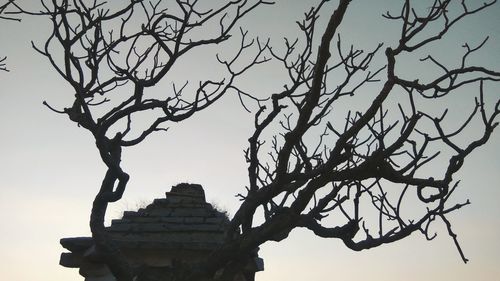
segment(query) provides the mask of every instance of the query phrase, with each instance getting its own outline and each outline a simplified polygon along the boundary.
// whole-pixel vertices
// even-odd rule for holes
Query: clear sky
[[[82,280],[75,269],[67,269],[58,265],[59,255],[63,250],[58,241],[64,237],[89,235],[88,222],[91,204],[105,170],[90,135],[63,116],[54,114],[41,104],[45,99],[55,106],[64,107],[71,98],[70,88],[30,46],[30,41],[42,43],[49,31],[45,19],[23,18],[23,22],[0,22],[0,56],[7,55],[10,73],[0,71],[0,279],[12,281],[30,280],[45,281]],[[256,276],[258,281],[338,280],[347,281],[421,281],[426,280],[453,281],[494,281],[500,277],[500,187],[500,133],[496,132],[490,142],[469,158],[460,174],[463,183],[455,198],[458,203],[468,198],[473,203],[450,217],[469,262],[464,265],[444,227],[436,225],[437,238],[430,242],[418,234],[399,242],[362,252],[352,252],[339,241],[319,239],[309,232],[296,230],[284,242],[263,244],[260,254],[265,260],[266,270]],[[172,186],[180,182],[201,183],[205,188],[208,200],[234,214],[238,204],[235,194],[243,191],[247,181],[247,172],[243,156],[246,140],[251,135],[252,117],[241,108],[236,97],[231,94],[212,107],[179,126],[173,126],[167,134],[159,133],[140,145],[124,151],[124,167],[132,176],[123,200],[112,206],[108,213],[110,218],[119,216],[122,211],[163,196]],[[377,42],[390,38],[390,31],[395,29],[380,16],[386,10],[398,11],[402,0],[354,0],[348,11],[342,32],[346,42],[372,48]],[[460,53],[463,42],[478,43],[486,35],[493,37],[476,60],[500,71],[500,3],[457,28],[450,35],[449,41],[440,47],[439,55],[447,58]],[[244,21],[251,34],[263,37],[271,36],[273,44],[279,45],[283,36],[298,37],[294,23],[314,1],[281,0],[274,6],[258,10]],[[276,91],[282,85],[271,70],[264,67],[245,85],[258,92]],[[188,60],[184,66],[178,68],[175,78],[185,82],[194,74]],[[462,108],[466,98],[458,98],[449,105],[452,109]],[[489,87],[489,94],[499,98],[500,86]],[[409,65],[407,71],[424,72],[425,68]],[[38,7],[37,0],[25,0],[26,7]],[[208,58],[200,71],[211,69]],[[332,1],[331,10],[337,1]]]

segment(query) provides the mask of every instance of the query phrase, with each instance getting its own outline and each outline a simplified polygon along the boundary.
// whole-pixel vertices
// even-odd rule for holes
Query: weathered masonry
[[[212,251],[221,246],[224,239],[229,221],[225,214],[214,209],[212,205],[206,202],[202,185],[190,184],[179,184],[166,193],[166,198],[156,199],[150,205],[135,212],[126,211],[121,219],[113,220],[111,226],[107,228],[113,240],[132,265],[165,266],[171,265],[173,261],[193,262],[206,256]],[[88,281],[114,281],[115,279],[105,264],[101,261],[90,237],[62,238],[61,245],[71,252],[61,254],[60,264],[65,267],[79,268],[79,273]],[[248,262],[241,272],[237,274],[235,281],[254,281],[255,272],[263,270],[263,260],[256,255],[248,257]]]

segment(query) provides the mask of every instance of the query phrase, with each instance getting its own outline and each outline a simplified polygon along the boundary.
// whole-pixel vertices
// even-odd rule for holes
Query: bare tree
[[[203,80],[186,95],[187,83],[179,87],[173,86],[171,93],[161,97],[148,96],[148,90],[160,82],[171,70],[179,59],[200,47],[217,44],[228,40],[238,21],[254,9],[269,2],[259,0],[251,2],[244,0],[227,2],[215,7],[206,7],[198,1],[178,1],[167,9],[164,1],[150,2],[135,0],[120,4],[97,1],[76,1],[53,1],[49,4],[42,2],[45,11],[39,12],[26,11],[19,7],[26,14],[47,16],[52,22],[52,32],[42,47],[33,46],[37,51],[48,59],[52,66],[72,87],[74,98],[72,106],[59,110],[44,102],[51,110],[65,115],[92,134],[101,157],[107,168],[100,190],[94,199],[90,222],[90,226],[97,248],[104,256],[111,270],[119,280],[132,280],[136,273],[106,235],[104,220],[108,204],[120,200],[130,177],[120,166],[122,148],[139,144],[154,132],[168,130],[161,126],[167,122],[179,122],[206,108],[232,89],[234,80],[252,66],[266,61],[262,54],[267,45],[250,41],[242,29],[240,48],[236,55],[223,62],[227,73],[219,80]],[[133,127],[134,118],[144,112],[153,112],[156,117],[144,130],[136,132]],[[245,63],[239,60],[243,51],[253,45],[257,45],[256,55]]]
[[[13,6],[14,0],[9,0],[2,3],[0,5],[0,20],[5,20],[20,21],[20,19],[15,17],[12,17],[8,10],[8,6]],[[2,57],[0,55],[0,71],[8,71],[6,63],[5,64],[7,58],[6,56]]]
[[[433,78],[407,77],[397,75],[399,58],[423,52],[430,43],[438,41],[462,19],[490,7],[496,0],[473,8],[462,1],[435,1],[427,11],[420,12],[407,0],[398,14],[387,13],[384,17],[401,24],[401,33],[395,45],[385,48],[385,65],[373,67],[371,62],[379,54],[382,44],[367,52],[352,48],[343,48],[340,37],[335,38],[351,0],[340,1],[323,34],[316,54],[311,44],[319,11],[327,1],[323,1],[306,15],[306,19],[300,25],[306,43],[301,51],[295,50],[295,45],[288,43],[283,55],[272,52],[275,59],[281,61],[288,72],[290,80],[281,93],[272,95],[270,108],[262,105],[255,116],[255,129],[246,152],[250,182],[246,194],[240,195],[243,201],[232,221],[233,227],[242,227],[243,234],[258,240],[282,240],[295,227],[305,227],[321,237],[341,239],[347,247],[357,251],[400,240],[417,231],[422,233],[430,240],[435,237],[429,233],[429,224],[438,219],[444,222],[464,262],[468,262],[446,215],[470,203],[448,204],[449,198],[460,183],[453,178],[469,154],[487,142],[496,126],[500,109],[500,99],[489,108],[485,102],[485,84],[489,81],[500,81],[500,73],[480,66],[469,65],[468,58],[485,44],[488,38],[476,46],[463,45],[465,50],[457,66],[446,66],[431,54],[420,60],[439,70]],[[438,116],[434,115],[422,104],[427,100],[438,101],[454,94],[460,89],[475,84],[478,93],[469,116],[457,127],[446,120],[448,108],[442,108]],[[348,111],[343,124],[332,125],[330,113],[341,110],[340,102],[354,96],[370,84],[370,90],[379,87],[376,95],[364,111]],[[278,123],[282,131],[271,140],[269,161],[262,161],[263,131],[276,129],[273,123]],[[447,164],[434,178],[419,175],[420,168],[432,162]],[[483,126],[482,134],[474,138],[464,132],[474,118]],[[421,205],[423,212],[416,216],[405,216],[405,202]],[[320,223],[328,214],[344,218],[345,223],[331,226]],[[251,222],[258,208],[262,208],[266,222],[256,227]],[[362,212],[369,204],[379,212],[375,221],[370,221]],[[391,108],[390,96],[397,95],[397,104]],[[335,58],[330,52],[336,48]],[[332,75],[336,84],[331,85]],[[285,118],[278,118],[284,112]]]
[[[238,265],[238,257],[249,253],[265,242],[283,240],[295,227],[307,228],[319,237],[340,239],[351,249],[358,251],[397,241],[418,232],[433,240],[428,226],[439,220],[444,223],[464,262],[468,262],[447,216],[470,202],[450,203],[450,197],[460,183],[454,177],[470,154],[488,141],[498,123],[500,99],[493,104],[486,103],[486,84],[500,80],[500,72],[469,63],[469,57],[486,45],[487,39],[474,46],[464,45],[464,53],[454,66],[443,63],[434,55],[426,55],[420,62],[435,68],[435,75],[428,79],[413,73],[408,77],[399,70],[404,58],[421,56],[432,43],[437,43],[462,20],[495,4],[496,0],[473,7],[463,1],[435,0],[429,9],[420,10],[409,0],[403,1],[401,12],[384,14],[385,18],[401,26],[399,38],[385,47],[379,43],[370,52],[343,46],[339,31],[351,1],[340,0],[323,30],[318,20],[333,4],[323,0],[305,14],[305,19],[297,24],[304,37],[296,41],[286,40],[284,52],[271,48],[267,42],[249,40],[245,31],[241,30],[241,45],[233,58],[217,57],[226,70],[225,78],[201,81],[189,94],[187,85],[172,88],[172,95],[158,98],[148,97],[147,90],[162,81],[181,57],[197,48],[226,41],[240,19],[257,7],[271,2],[236,0],[211,8],[205,7],[198,1],[178,0],[167,11],[165,1],[150,2],[135,0],[121,7],[95,1],[90,5],[75,1],[54,1],[38,14],[48,16],[54,27],[45,44],[35,49],[47,58],[58,73],[71,85],[75,99],[70,107],[59,110],[45,103],[53,111],[64,114],[92,134],[107,171],[93,204],[90,225],[95,243],[118,280],[205,280],[221,268]],[[238,194],[242,202],[231,222],[232,233],[241,229],[240,235],[228,237],[224,245],[199,264],[137,270],[129,265],[105,234],[104,218],[108,204],[120,200],[130,177],[120,166],[122,148],[138,144],[154,132],[165,130],[164,123],[182,121],[215,102],[229,91],[236,91],[247,108],[257,105],[253,132],[245,154],[248,165],[249,183],[245,194]],[[235,84],[234,80],[254,65],[266,62],[270,58],[280,62],[290,77],[283,90],[264,100]],[[448,122],[446,106],[437,114],[424,105],[427,101],[438,102],[471,85],[478,89],[471,112],[458,127]],[[368,90],[373,98],[363,110],[347,111],[342,123],[333,119],[332,114],[342,110],[341,104]],[[153,121],[137,133],[132,125],[135,116],[146,111],[157,114]],[[430,163],[441,164],[444,168],[431,176],[422,175],[422,168]],[[465,133],[474,122],[483,128],[480,135],[474,136]],[[257,50],[250,59],[242,53],[251,46]],[[377,210],[375,218],[370,217],[370,208]],[[407,211],[408,204],[420,211]],[[256,216],[261,213],[265,216],[257,223]],[[147,279],[154,273],[162,278]],[[317,33],[322,34],[316,47]]]

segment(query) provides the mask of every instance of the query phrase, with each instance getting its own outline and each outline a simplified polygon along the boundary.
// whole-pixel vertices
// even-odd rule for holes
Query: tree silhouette
[[[206,280],[220,269],[238,266],[238,258],[249,253],[267,241],[282,241],[295,227],[307,228],[320,237],[341,239],[348,248],[359,251],[399,240],[419,231],[429,240],[436,237],[429,232],[429,226],[436,221],[443,221],[463,261],[467,261],[447,216],[470,202],[451,203],[449,199],[460,183],[454,177],[470,154],[488,141],[498,123],[500,99],[492,104],[486,102],[486,83],[500,81],[500,72],[470,64],[470,56],[485,45],[488,38],[475,46],[466,45],[457,65],[445,64],[437,57],[428,53],[429,46],[437,43],[462,20],[492,6],[496,0],[473,7],[463,1],[437,0],[427,9],[420,10],[409,0],[403,1],[402,8],[397,14],[388,12],[384,17],[400,26],[399,38],[385,47],[381,43],[369,51],[343,46],[339,31],[351,1],[340,0],[336,6],[323,0],[307,12],[298,26],[303,36],[295,41],[285,39],[284,52],[271,47],[269,41],[249,40],[246,32],[240,28],[241,42],[233,57],[216,56],[226,72],[220,80],[206,79],[190,90],[187,83],[173,88],[171,96],[151,97],[147,91],[162,82],[182,57],[197,49],[227,41],[242,18],[252,11],[272,2],[237,0],[218,5],[200,1],[178,0],[172,3],[133,0],[122,6],[96,1],[89,5],[77,0],[53,2],[38,13],[23,11],[28,14],[48,16],[54,28],[44,45],[34,47],[72,87],[74,100],[70,107],[59,110],[44,102],[51,110],[65,115],[92,134],[107,171],[93,203],[90,225],[96,247],[118,280]],[[229,234],[239,230],[239,235],[228,237],[224,245],[200,263],[158,268],[132,268],[107,236],[103,222],[108,204],[120,200],[130,178],[120,165],[122,148],[139,144],[154,132],[166,130],[165,123],[183,121],[217,101],[229,91],[237,92],[245,108],[255,110],[254,125],[245,154],[248,165],[249,182],[245,193],[238,194],[241,204],[231,221]],[[249,69],[268,60],[280,62],[288,77],[283,90],[264,98],[238,86],[234,81]],[[478,92],[470,113],[458,126],[447,118],[446,100],[464,88]],[[434,70],[426,77],[413,73],[409,77],[399,69],[408,57],[419,58],[427,53],[419,62]],[[361,94],[371,99],[363,110],[346,110],[342,123],[333,117]],[[143,112],[152,112],[157,115],[146,127],[135,128],[133,119]],[[318,19],[329,9],[334,10],[323,28]],[[429,175],[424,169],[430,162],[443,168]],[[482,128],[480,134],[470,134],[468,129],[479,124]],[[432,104],[446,104],[437,112],[428,107]],[[256,220],[256,215],[263,213],[263,219]]]

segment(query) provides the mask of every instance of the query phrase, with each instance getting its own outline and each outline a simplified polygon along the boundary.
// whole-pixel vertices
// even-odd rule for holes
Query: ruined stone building
[[[121,219],[113,220],[111,225],[107,228],[113,240],[119,247],[130,263],[135,265],[164,266],[171,265],[173,260],[185,262],[192,262],[204,257],[221,245],[224,239],[229,221],[226,214],[214,209],[212,205],[206,202],[204,192],[200,185],[190,184],[179,184],[166,193],[166,198],[156,199],[148,206],[137,211],[126,211]],[[99,260],[91,237],[61,238],[61,245],[71,252],[61,254],[60,264],[65,267],[79,268],[79,273],[88,281],[111,281],[116,280],[105,264]],[[263,260],[256,255],[248,258],[248,264],[237,277],[235,281],[253,281],[255,272],[263,269]]]

